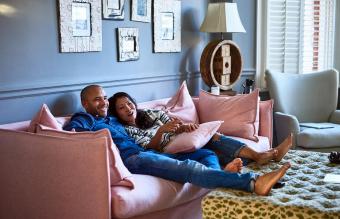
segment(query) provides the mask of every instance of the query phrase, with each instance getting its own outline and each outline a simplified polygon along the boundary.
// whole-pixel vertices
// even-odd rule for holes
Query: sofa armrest
[[[299,123],[298,119],[294,116],[293,115],[285,114],[280,112],[276,112],[274,113],[275,123],[275,127],[277,139],[277,143],[280,144],[291,132],[293,135],[293,146],[296,146],[296,135],[301,132],[300,131]]]
[[[340,124],[340,110],[335,110],[331,115],[329,121],[329,122],[337,124]]]
[[[45,136],[37,134],[7,130],[0,130],[0,173],[1,177],[0,184],[0,218],[94,218],[110,218],[110,191],[109,174],[107,144],[106,138],[88,139],[86,142],[75,139]]]

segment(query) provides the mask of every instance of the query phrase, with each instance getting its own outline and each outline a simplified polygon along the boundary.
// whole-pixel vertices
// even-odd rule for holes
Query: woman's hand
[[[174,119],[169,122],[159,127],[159,128],[154,136],[146,147],[149,148],[156,149],[154,150],[160,151],[161,149],[161,145],[162,135],[165,133],[176,133],[177,129],[178,130],[182,123],[181,121],[177,119]]]
[[[158,132],[163,133],[169,132],[171,133],[175,133],[180,127],[182,123],[180,120],[176,119],[173,120],[161,126],[158,130]]]
[[[176,134],[179,134],[185,132],[191,132],[195,130],[199,127],[199,124],[189,123],[188,124],[184,124],[180,125],[180,127],[176,130]]]

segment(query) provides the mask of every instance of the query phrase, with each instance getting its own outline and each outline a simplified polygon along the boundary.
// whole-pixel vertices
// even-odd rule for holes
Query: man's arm
[[[84,113],[77,113],[73,115],[69,123],[66,124],[63,128],[63,129],[67,131],[71,131],[73,128],[76,132],[87,131],[92,131],[93,125],[93,118],[90,114]]]

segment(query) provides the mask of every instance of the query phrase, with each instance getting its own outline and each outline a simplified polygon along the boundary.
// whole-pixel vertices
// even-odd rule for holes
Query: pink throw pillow
[[[257,114],[258,116],[259,92],[257,88],[255,91],[247,95],[225,96],[219,95],[221,96],[214,95],[204,91],[201,91],[199,95],[199,117],[201,122],[206,122],[218,120],[223,120],[224,122],[221,126],[218,131],[226,135],[235,136],[244,138],[252,140],[258,142],[257,133],[258,135],[256,125],[258,125]]]
[[[38,124],[41,124],[48,127],[58,130],[62,130],[62,127],[58,122],[54,116],[53,116],[48,107],[46,104],[43,104],[39,111],[31,121],[29,126],[28,128],[28,132],[32,132],[35,133]]]
[[[181,120],[185,123],[194,123],[198,124],[199,123],[198,116],[195,105],[191,97],[187,88],[186,82],[184,81],[181,86],[177,92],[165,105],[160,108],[156,107],[161,110],[165,111],[168,116],[180,119]]]
[[[270,99],[272,100],[262,101],[261,100],[259,106],[260,108],[260,118],[259,135],[261,136],[265,136],[269,138],[270,145],[272,145],[273,125],[273,108],[274,100]]]
[[[175,137],[174,139],[170,141],[164,149],[164,152],[169,153],[191,152],[200,148],[207,144],[209,141],[219,128],[223,122],[224,121],[211,121],[213,122],[209,122],[198,125],[200,126],[195,131],[182,133],[176,136]]]
[[[36,131],[40,134],[51,136],[62,137],[66,138],[83,139],[85,143],[89,139],[104,137],[106,137],[107,141],[110,171],[110,176],[111,186],[125,186],[130,188],[134,188],[134,183],[132,177],[132,175],[122,162],[121,157],[119,151],[116,146],[113,142],[109,130],[105,129],[93,132],[90,131],[86,132],[79,132],[59,130],[52,129],[48,127],[42,125],[38,125]]]

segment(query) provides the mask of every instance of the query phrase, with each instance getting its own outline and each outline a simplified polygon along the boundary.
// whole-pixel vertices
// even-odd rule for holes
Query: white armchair
[[[340,111],[336,110],[338,98],[338,94],[339,76],[336,70],[332,69],[330,70],[307,74],[295,74],[266,72],[266,80],[270,95],[274,100],[274,124],[278,143],[282,142],[289,133],[294,133],[294,146],[302,148],[306,150],[322,151],[326,152],[331,151],[340,151]]]

